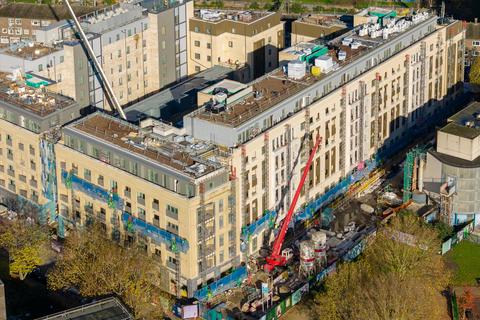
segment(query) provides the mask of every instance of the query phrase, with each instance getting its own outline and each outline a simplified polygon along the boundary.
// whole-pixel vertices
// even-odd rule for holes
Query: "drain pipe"
[[[86,49],[89,56],[92,60],[96,68],[99,73],[104,86],[106,92],[109,98],[110,102],[114,106],[111,106],[112,111],[117,110],[120,115],[122,119],[126,120],[126,116],[119,102],[116,97],[110,84],[101,66],[96,57],[90,44],[68,0],[64,0],[65,5],[66,4],[70,14],[79,33],[81,39],[84,44]]]

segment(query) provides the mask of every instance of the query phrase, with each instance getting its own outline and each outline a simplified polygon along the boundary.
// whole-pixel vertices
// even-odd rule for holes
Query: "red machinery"
[[[286,257],[281,255],[281,251],[282,247],[288,227],[292,219],[295,207],[308,174],[315,154],[322,140],[323,139],[318,134],[313,148],[312,149],[308,160],[303,171],[299,185],[298,185],[293,199],[290,205],[289,210],[285,218],[282,223],[281,229],[276,238],[273,245],[273,249],[270,255],[266,259],[266,263],[264,266],[264,271],[270,272],[277,266],[281,266],[285,265],[287,261]]]

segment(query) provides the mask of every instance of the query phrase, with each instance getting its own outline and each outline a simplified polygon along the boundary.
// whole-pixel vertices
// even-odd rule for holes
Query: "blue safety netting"
[[[296,223],[304,221],[313,217],[316,212],[325,207],[338,197],[345,193],[352,184],[358,182],[372,172],[376,168],[377,164],[376,160],[372,160],[368,161],[365,161],[359,169],[348,176],[326,192],[306,205],[306,206],[295,213],[293,221]],[[266,228],[269,221],[274,221],[277,214],[275,211],[269,211],[250,225],[243,227],[241,236],[243,240],[247,240],[252,236],[257,234]]]
[[[221,293],[225,291],[240,285],[243,280],[247,277],[247,266],[241,266],[228,275],[202,288],[198,290],[194,293],[194,298],[200,301],[203,301]]]
[[[242,228],[242,232],[241,237],[244,240],[248,238],[248,237],[252,235],[257,234],[268,226],[269,222],[272,226],[275,221],[276,215],[277,215],[275,211],[267,211],[265,214],[253,223],[249,225]]]
[[[138,232],[145,236],[150,238],[155,241],[159,243],[164,243],[171,248],[175,247],[181,252],[185,252],[189,249],[189,245],[187,240],[175,234],[150,224],[144,221],[133,216],[126,212],[122,212],[122,220],[129,230]]]
[[[121,210],[123,209],[123,200],[116,193],[110,192],[105,189],[101,188],[90,182],[82,179],[75,175],[62,170],[62,181],[67,185],[71,182],[71,186],[74,190],[79,191],[93,198],[107,203],[116,209]]]
[[[40,141],[40,149],[41,167],[42,171],[41,175],[42,193],[45,198],[49,200],[46,206],[41,210],[39,219],[41,224],[46,224],[49,217],[52,222],[56,214],[57,192],[56,161],[55,153],[54,148],[54,144],[46,140],[42,139]]]

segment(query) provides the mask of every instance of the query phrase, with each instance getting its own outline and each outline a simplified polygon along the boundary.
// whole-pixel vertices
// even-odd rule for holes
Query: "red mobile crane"
[[[302,188],[304,184],[315,154],[322,140],[321,136],[318,134],[313,148],[311,151],[309,158],[303,171],[299,185],[298,185],[293,199],[291,203],[287,214],[285,218],[282,223],[281,229],[276,237],[273,245],[273,249],[270,255],[266,259],[266,263],[264,266],[264,271],[270,272],[277,266],[281,266],[285,265],[287,261],[286,257],[281,255],[281,251],[282,247],[288,227],[292,219],[295,207],[301,192]]]

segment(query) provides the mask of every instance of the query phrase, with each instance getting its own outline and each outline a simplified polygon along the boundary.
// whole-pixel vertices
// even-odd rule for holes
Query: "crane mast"
[[[308,160],[303,171],[300,182],[296,189],[294,197],[291,203],[287,214],[285,218],[282,223],[281,228],[277,236],[276,236],[271,254],[266,258],[266,263],[264,266],[264,271],[270,272],[277,266],[285,265],[286,261],[285,257],[281,255],[281,251],[282,247],[288,227],[292,219],[295,207],[308,174],[316,152],[317,151],[322,140],[321,136],[317,134],[317,136],[313,149],[312,149]]]

